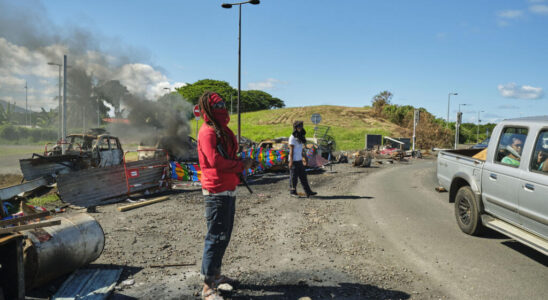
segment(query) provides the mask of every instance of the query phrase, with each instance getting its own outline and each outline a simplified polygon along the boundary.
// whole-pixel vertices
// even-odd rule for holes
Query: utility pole
[[[480,142],[479,137],[479,131],[481,119],[480,118],[480,113],[485,111],[478,111],[478,118],[477,133],[477,143],[479,143]]]
[[[62,135],[62,108],[61,87],[61,74],[62,64],[58,63],[50,62],[48,62],[48,65],[51,65],[58,66],[59,73],[58,80],[59,81],[58,86],[59,91],[58,94],[58,139],[60,142]]]
[[[416,135],[416,127],[420,119],[420,111],[417,109],[415,109],[414,112],[414,118],[413,135],[412,152],[414,156],[415,151]]]
[[[65,146],[67,133],[67,95],[66,91],[67,83],[67,55],[64,55],[63,62],[63,108],[62,133],[62,137],[61,141],[62,145],[62,154],[64,155],[66,152]]]
[[[97,99],[97,128],[101,127],[100,126],[100,101],[98,97]]]
[[[454,149],[457,149],[458,144],[459,144],[460,126],[462,119],[462,112],[459,111],[457,114],[457,118],[455,126],[456,127],[455,134],[455,142]]]
[[[86,117],[85,112],[86,112],[85,105],[83,107],[83,117],[82,115],[83,123],[83,129],[82,134],[85,134],[86,121]]]
[[[25,83],[25,115],[25,125],[28,126],[28,89],[27,80]]]
[[[458,95],[458,93],[454,93],[452,92],[448,94],[448,101],[447,116],[447,125],[449,122],[450,106],[450,96],[453,95]],[[449,126],[448,124],[447,126]]]

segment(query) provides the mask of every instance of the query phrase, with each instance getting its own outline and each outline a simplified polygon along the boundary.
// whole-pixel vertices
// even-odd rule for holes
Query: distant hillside
[[[13,103],[11,103],[12,107],[12,109],[14,109],[14,112],[23,113],[25,112],[25,109],[21,107],[17,106],[15,106],[15,110],[13,107]],[[5,111],[6,110],[8,105],[8,101],[7,101],[0,99],[0,106],[1,104]]]
[[[412,137],[412,128],[403,128],[383,118],[375,117],[371,108],[349,107],[324,105],[266,110],[246,113],[242,113],[242,135],[255,141],[291,135],[292,129],[292,123],[296,120],[303,120],[308,137],[312,137],[314,125],[310,119],[312,114],[319,113],[323,119],[319,125],[331,126],[330,133],[335,139],[339,150],[350,150],[363,149],[364,145],[365,134],[379,134],[394,137]],[[425,148],[429,148],[435,143],[436,137],[427,135],[443,130],[436,124],[425,124],[424,129],[417,132],[417,143]],[[230,127],[236,134],[237,130],[237,115],[233,114],[231,118]],[[195,127],[195,120],[190,124]]]

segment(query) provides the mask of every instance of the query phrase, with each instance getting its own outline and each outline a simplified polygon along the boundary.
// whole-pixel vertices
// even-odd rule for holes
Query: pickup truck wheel
[[[481,217],[479,207],[475,195],[472,190],[469,186],[464,186],[459,189],[455,198],[455,215],[458,225],[463,232],[470,235],[478,235],[482,232],[483,228],[481,221]]]

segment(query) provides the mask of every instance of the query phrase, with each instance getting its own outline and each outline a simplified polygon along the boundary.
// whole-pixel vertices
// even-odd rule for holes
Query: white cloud
[[[253,90],[267,90],[275,88],[275,86],[280,83],[282,83],[278,80],[273,78],[269,78],[264,81],[260,82],[253,82],[248,84],[248,89]]]
[[[506,98],[529,99],[540,99],[543,95],[543,89],[539,87],[535,87],[527,85],[520,86],[515,83],[509,83],[505,84],[499,84],[498,89],[501,95]]]
[[[33,106],[42,106],[46,108],[57,107],[56,101],[51,100],[57,96],[58,92],[57,82],[58,78],[58,67],[46,64],[49,62],[62,63],[63,54],[69,52],[65,45],[55,44],[34,50],[14,44],[0,36],[0,98],[5,99],[16,94],[21,94],[26,80],[29,80],[29,103],[32,92]],[[82,69],[95,78],[99,78],[103,80],[119,80],[132,93],[146,98],[153,101],[168,91],[163,88],[173,89],[186,84],[181,82],[172,82],[160,71],[147,64],[140,63],[120,64],[118,58],[94,51],[87,51],[82,54],[68,55],[68,65]]]
[[[548,5],[540,4],[536,4],[538,5],[533,5],[529,7],[529,9],[532,13],[544,15],[548,15]]]
[[[519,10],[502,10],[504,11],[499,11],[495,14],[500,18],[511,19],[515,19],[523,17],[523,11]]]
[[[127,87],[130,92],[134,94],[143,95],[148,99],[155,99],[169,91],[163,88],[167,88],[172,91],[174,88],[183,86],[186,84],[181,82],[170,83],[165,75],[151,66],[150,65],[137,63],[138,64],[127,64],[123,66],[113,74],[114,79],[118,79],[121,83]]]
[[[25,81],[24,79],[14,76],[6,75],[0,75],[0,87],[5,88],[10,88],[15,87],[19,89],[23,88],[24,87]]]
[[[40,77],[51,78],[57,77],[57,70],[47,64],[48,60],[47,56],[41,52],[28,50],[28,48],[16,45],[9,42],[0,36],[0,53],[2,53],[2,58],[0,66],[0,75],[15,75],[26,76],[31,75]],[[56,51],[58,46],[52,46],[47,48],[41,49],[47,52]]]

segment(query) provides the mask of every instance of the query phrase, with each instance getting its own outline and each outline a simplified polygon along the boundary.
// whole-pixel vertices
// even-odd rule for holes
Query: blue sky
[[[546,90],[548,86],[548,1],[536,0],[492,1],[483,0],[467,1],[322,1],[262,0],[260,5],[245,5],[242,9],[242,89],[261,89],[283,100],[289,107],[326,104],[352,106],[370,105],[372,96],[385,89],[394,93],[393,103],[423,107],[439,117],[446,118],[448,92],[459,92],[458,96],[451,96],[451,120],[455,118],[459,103],[471,104],[463,107],[465,121],[476,122],[478,110],[482,110],[482,120],[489,121],[522,116],[548,114]],[[233,87],[237,87],[237,61],[238,9],[221,9],[222,0],[180,1],[68,1],[21,1],[20,6],[40,10],[45,18],[59,28],[69,29],[74,26],[85,29],[100,38],[98,49],[110,55],[129,55],[131,62],[149,65],[169,82],[169,87],[208,78],[228,81]],[[56,73],[53,69],[46,80],[55,89]],[[0,97],[9,94],[0,84]]]

